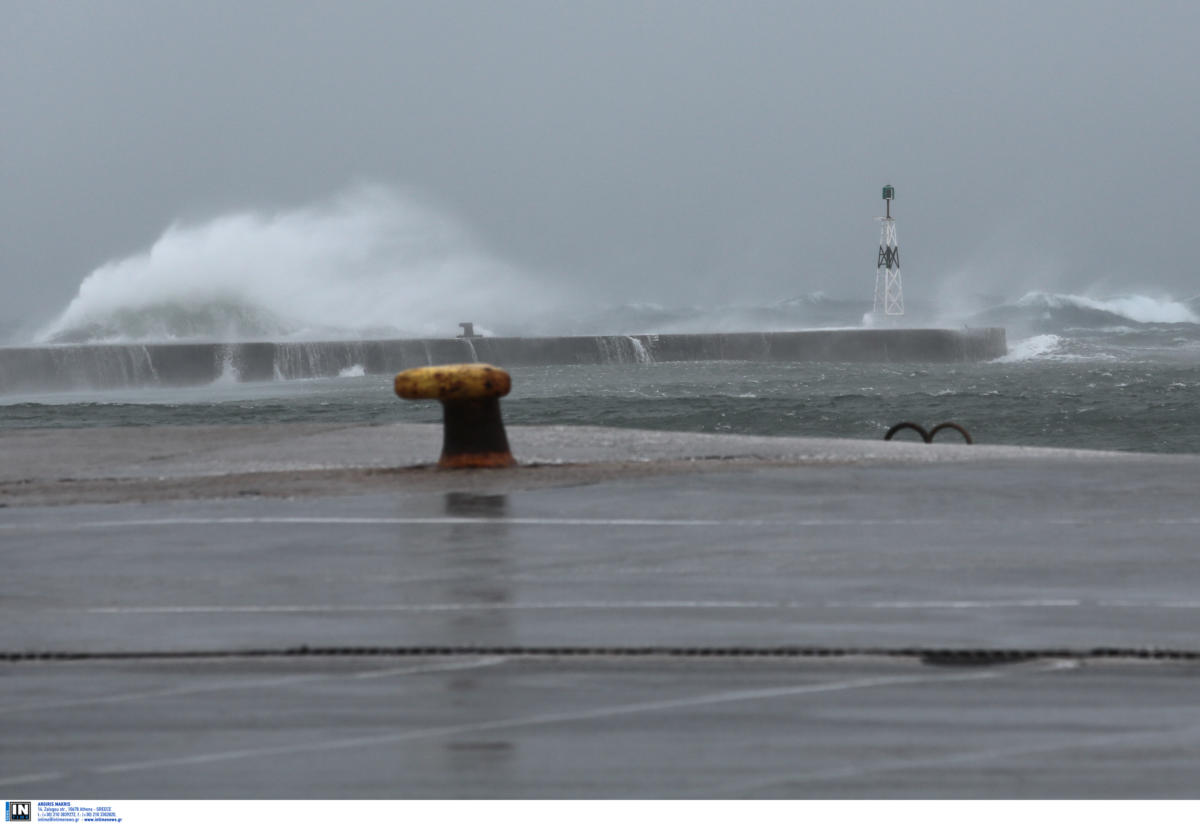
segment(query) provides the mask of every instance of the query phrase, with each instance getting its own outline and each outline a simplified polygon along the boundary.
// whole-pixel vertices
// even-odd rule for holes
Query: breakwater
[[[0,348],[0,393],[70,389],[201,385],[219,380],[262,381],[331,377],[346,374],[386,374],[417,366],[479,361],[511,366],[723,360],[865,362],[958,362],[994,359],[1008,353],[1004,328],[962,329],[859,329],[786,332],[554,337],[510,337],[308,342],[175,343],[66,345]]]

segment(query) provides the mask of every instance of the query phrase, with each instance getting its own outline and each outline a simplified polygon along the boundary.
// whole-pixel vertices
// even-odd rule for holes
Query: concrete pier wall
[[[263,381],[335,376],[347,370],[360,369],[367,374],[386,374],[417,366],[480,360],[506,366],[726,360],[840,362],[962,362],[994,359],[1007,353],[1005,330],[1000,328],[960,330],[932,329],[885,329],[816,330],[792,332],[506,338],[377,340],[369,341],[63,345],[0,348],[0,393],[70,389],[200,385],[218,380]]]

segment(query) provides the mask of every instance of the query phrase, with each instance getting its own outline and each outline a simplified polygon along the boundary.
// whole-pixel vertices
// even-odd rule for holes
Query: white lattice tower
[[[903,316],[904,306],[898,244],[894,218],[890,214],[890,205],[894,195],[894,187],[888,185],[883,188],[883,198],[888,206],[886,216],[880,219],[882,224],[877,265],[873,313],[878,316]]]

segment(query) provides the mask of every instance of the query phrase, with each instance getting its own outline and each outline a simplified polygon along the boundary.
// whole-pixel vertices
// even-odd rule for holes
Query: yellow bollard
[[[473,363],[414,368],[397,374],[394,381],[395,393],[402,398],[416,400],[439,400],[443,406],[444,428],[443,450],[438,464],[442,468],[495,468],[515,466],[516,462],[510,451],[499,408],[499,399],[511,391],[511,377],[506,371],[487,364]]]

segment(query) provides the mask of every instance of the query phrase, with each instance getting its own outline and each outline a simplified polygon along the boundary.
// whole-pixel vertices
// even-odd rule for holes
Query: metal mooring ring
[[[968,444],[973,444],[973,439],[964,427],[953,422],[944,422],[934,427],[929,433],[929,442],[932,442],[937,433],[944,429],[952,429],[960,433]]]
[[[919,433],[925,443],[931,443],[931,434],[918,424],[911,422],[901,422],[891,427],[884,436],[884,441],[890,441],[895,434],[904,429],[912,429]]]

